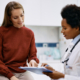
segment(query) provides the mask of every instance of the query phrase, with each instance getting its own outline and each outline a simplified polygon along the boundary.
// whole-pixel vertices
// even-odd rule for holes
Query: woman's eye
[[[16,19],[17,19],[17,17],[13,18]]]

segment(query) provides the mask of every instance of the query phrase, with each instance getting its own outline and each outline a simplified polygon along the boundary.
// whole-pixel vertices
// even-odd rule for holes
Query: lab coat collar
[[[80,34],[74,38],[71,42],[69,46],[69,48],[72,48],[76,42],[80,39]]]
[[[72,41],[73,45],[74,44],[80,39],[80,33],[79,35],[75,37]]]
[[[75,43],[80,39],[80,34],[71,41],[71,43],[69,44],[68,49],[69,51],[66,52],[64,55],[64,57],[61,60],[62,63],[64,60],[67,59],[67,55],[69,54],[69,51],[71,50]],[[75,60],[77,54],[76,53],[74,57],[70,55],[71,59],[69,59],[68,63],[71,66],[74,60],[72,58],[74,58]],[[79,49],[77,48],[77,49]],[[73,55],[73,54],[72,54]],[[72,60],[71,59],[72,59]]]
[[[80,48],[80,42],[76,46],[69,57],[69,59],[68,62],[67,62],[69,66],[71,66],[72,67],[78,55],[78,53],[80,50],[79,48]],[[79,40],[78,38],[77,39]],[[78,36],[79,37],[79,36]]]
[[[69,58],[68,62],[67,62],[70,67],[74,66],[74,63],[77,58],[79,54],[78,53],[80,50],[80,41],[76,46],[72,52],[72,53]]]

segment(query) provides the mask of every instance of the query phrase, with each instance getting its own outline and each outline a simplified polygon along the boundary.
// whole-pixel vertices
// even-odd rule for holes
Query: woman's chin
[[[23,27],[23,25],[22,25],[18,26],[16,27],[19,28]]]

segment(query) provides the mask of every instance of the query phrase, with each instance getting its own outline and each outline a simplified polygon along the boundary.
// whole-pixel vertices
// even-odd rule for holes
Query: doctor
[[[61,34],[62,32],[64,36],[66,39],[73,39],[71,43],[70,43],[68,48],[66,49],[64,57],[62,60],[62,63],[64,63],[64,74],[59,72],[55,70],[51,67],[49,66],[45,66],[48,64],[44,63],[41,65],[45,67],[48,69],[53,71],[53,73],[49,73],[43,72],[44,74],[48,76],[52,79],[57,79],[64,78],[64,80],[72,80],[70,79],[75,80],[80,80],[80,7],[79,7],[75,5],[68,5],[64,7],[61,12],[62,20],[61,22],[62,28]]]

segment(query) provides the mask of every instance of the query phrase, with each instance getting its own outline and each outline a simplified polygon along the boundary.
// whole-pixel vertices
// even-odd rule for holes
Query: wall
[[[38,26],[26,26],[29,28],[34,32],[35,36],[35,42],[46,42],[51,43],[49,42],[54,43],[59,41],[59,27],[52,27],[48,26],[50,27]]]
[[[20,2],[23,6],[25,11],[25,24],[29,26],[33,31],[35,35],[35,41],[38,42],[49,42],[53,43],[54,42],[58,42],[59,40],[60,44],[60,50],[63,55],[65,49],[68,42],[68,41],[65,40],[63,36],[60,32],[61,31],[58,31],[58,27],[62,26],[61,25],[61,19],[60,12],[63,6],[67,5],[68,4],[75,4],[79,6],[80,6],[80,0],[23,0],[25,1],[21,0],[13,0],[16,1]],[[4,14],[4,9],[6,5],[9,1],[14,1],[12,0],[0,0],[0,11],[1,9],[0,18],[0,24],[2,23]],[[56,27],[57,27],[57,28],[53,28]],[[65,48],[64,46],[65,44]]]
[[[37,26],[41,25],[44,26],[42,25],[48,26],[46,25],[51,26],[61,26],[61,15],[60,14],[61,10],[65,5],[70,4],[75,4],[80,5],[80,1],[78,0],[23,0],[25,1],[21,0],[14,0],[15,1],[16,1],[20,2],[23,6],[25,11],[25,24],[28,25],[39,25]],[[0,0],[0,11],[1,9],[0,17],[1,15],[0,20],[0,24],[1,24],[3,20],[4,10],[4,9],[6,5],[9,1],[13,1],[13,0],[4,0]]]
[[[60,50],[62,56],[64,52],[69,42],[70,41],[65,40],[65,39],[61,33],[60,30],[61,32],[61,28],[58,27],[61,27],[61,19],[60,12],[63,6],[65,6],[67,4],[78,4],[79,7],[80,5],[80,0],[15,0],[14,1],[18,1],[23,5],[25,12],[25,22],[26,26],[33,30],[33,31],[35,35],[35,42],[38,43],[45,43],[43,42],[50,43],[55,43],[59,42]],[[0,24],[2,23],[4,14],[4,9],[6,5],[9,1],[13,1],[13,0],[0,0]],[[61,62],[52,62],[50,63],[49,63],[54,69],[61,70],[63,68],[60,63]],[[50,80],[50,78],[46,76],[43,77],[43,76],[35,74],[35,77],[34,75],[32,76],[36,79],[34,80]],[[41,53],[45,50],[43,50],[41,49],[43,48],[37,48],[38,52]],[[44,48],[48,50],[50,48]],[[45,59],[45,56],[42,57]],[[47,63],[49,62],[45,61],[43,62],[47,62]]]
[[[57,47],[57,44],[59,41],[58,42],[59,38],[59,27],[55,27],[45,26],[46,27],[40,26],[27,26],[29,29],[30,27],[31,31],[32,29],[35,35],[35,41],[37,45],[37,55],[40,61],[45,60],[49,61],[47,60],[53,60],[54,56],[53,53],[54,47]],[[42,46],[39,46],[39,44],[42,44]],[[59,52],[59,54],[60,54],[60,53]],[[60,59],[60,56],[59,57]]]

